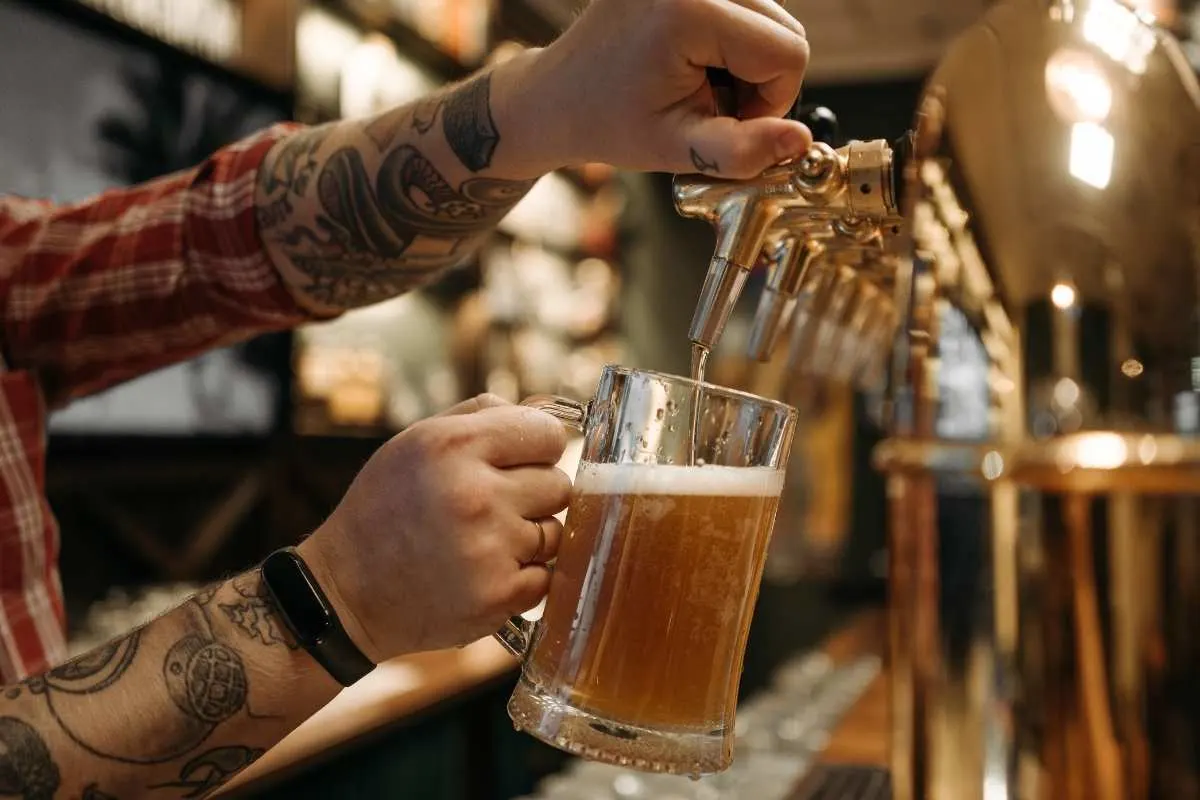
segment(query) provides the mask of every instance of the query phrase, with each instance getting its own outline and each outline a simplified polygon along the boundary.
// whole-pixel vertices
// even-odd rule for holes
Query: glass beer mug
[[[532,397],[526,404],[545,410],[584,434],[584,445],[544,612],[538,623],[515,617],[496,637],[523,661],[521,676],[507,707],[514,725],[544,742],[581,757],[647,771],[700,775],[722,771],[732,763],[734,716],[745,647],[795,426],[796,410],[778,402],[678,377],[611,366],[605,368],[595,398],[586,405],[555,397]]]

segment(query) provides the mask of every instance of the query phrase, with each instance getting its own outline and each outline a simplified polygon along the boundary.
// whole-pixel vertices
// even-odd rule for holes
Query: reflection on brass
[[[717,184],[676,199],[702,199],[679,209],[715,221],[726,261],[764,250],[774,269],[752,353],[759,357],[784,338],[773,328],[791,325],[792,376],[886,383],[885,419],[890,437],[875,458],[889,478],[893,792],[899,800],[1150,800],[1200,797],[1200,451],[1200,87],[1175,40],[1122,0],[1000,0],[946,52],[923,92],[908,157],[878,157],[904,175],[899,205],[842,215],[823,230],[794,215],[795,179],[818,184],[830,174],[820,163],[783,165],[735,189]],[[722,303],[708,295],[698,311],[692,338],[719,334]],[[865,247],[850,224],[878,224],[879,244]],[[903,220],[897,233],[884,222],[896,212]],[[849,175],[846,158],[831,174]],[[866,360],[848,368],[847,353]]]
[[[774,166],[751,181],[733,181],[700,175],[676,176],[673,192],[677,209],[681,215],[708,220],[717,233],[716,249],[690,331],[691,342],[711,348],[719,338],[751,268],[758,262],[765,245],[775,254],[781,239],[791,236],[830,238],[836,235],[858,236],[859,229],[897,223],[891,148],[883,141],[853,142],[837,150],[818,142],[804,158]],[[780,269],[791,269],[778,263],[774,269],[773,286],[780,290]]]
[[[1200,90],[1173,40],[1116,0],[1012,0],[998,4],[951,48],[928,83],[917,117],[913,157],[905,167],[904,213],[914,246],[897,283],[911,287],[892,383],[891,434],[878,455],[891,475],[893,577],[938,587],[903,598],[893,585],[894,755],[899,800],[1074,800],[1194,797],[1200,788],[1200,697],[1183,677],[1198,674],[1200,648],[1172,622],[1189,611],[1198,573],[1184,569],[1200,485],[1199,364],[1200,168],[1191,154],[1200,139]]]

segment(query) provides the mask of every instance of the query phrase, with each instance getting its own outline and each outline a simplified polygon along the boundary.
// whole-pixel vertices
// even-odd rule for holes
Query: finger
[[[534,565],[522,569],[517,572],[513,579],[512,602],[507,611],[510,616],[520,615],[536,607],[546,596],[549,590],[552,574],[551,570],[543,565]]]
[[[512,404],[497,395],[489,394],[481,394],[460,403],[435,415],[439,417],[472,414],[487,408],[507,406]]]
[[[804,27],[794,15],[782,5],[781,0],[730,0],[743,7],[768,17],[772,20],[799,35],[806,38],[806,31]]]
[[[555,518],[551,516],[532,520],[521,518],[517,523],[517,532],[514,538],[515,558],[522,567],[547,564],[557,558],[563,532],[563,525]]]
[[[545,412],[525,406],[507,405],[484,409],[470,418],[477,434],[474,438],[482,458],[494,466],[502,468],[536,465],[554,465],[562,458],[567,442],[567,432],[562,423]]]
[[[803,155],[812,146],[812,134],[804,124],[771,116],[745,120],[737,120],[727,117],[694,118],[691,123],[684,125],[684,140],[675,148],[687,161],[686,165],[681,164],[681,171],[698,171],[727,178],[744,179],[754,177],[768,167],[785,160]]]
[[[554,515],[565,509],[569,501],[572,485],[570,478],[561,470],[553,466],[525,466],[502,470],[502,477],[506,484],[505,489],[506,496],[510,497],[513,510],[522,517],[530,519],[537,519]]]
[[[727,0],[711,0],[697,4],[692,26],[681,39],[684,54],[691,63],[703,66],[724,67],[737,79],[757,86],[758,92],[778,116],[786,112],[799,92],[809,57],[809,46],[805,36],[763,14]]]

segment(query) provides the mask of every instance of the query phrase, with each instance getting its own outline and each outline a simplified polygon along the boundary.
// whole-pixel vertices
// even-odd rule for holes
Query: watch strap
[[[281,618],[299,645],[341,685],[350,686],[372,671],[376,666],[353,642],[313,574],[295,548],[288,547],[274,552],[259,566],[263,584]]]

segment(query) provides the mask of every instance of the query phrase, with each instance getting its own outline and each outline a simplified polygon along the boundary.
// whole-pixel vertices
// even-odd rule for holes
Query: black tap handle
[[[722,116],[738,117],[737,89],[735,79],[727,69],[718,67],[706,67],[706,73],[709,84],[712,88],[717,108],[717,113]]]
[[[829,108],[814,104],[802,104],[799,97],[787,115],[790,119],[801,122],[808,126],[813,135],[814,141],[821,142],[835,148],[841,146],[838,118]]]
[[[903,195],[905,168],[914,155],[915,147],[915,132],[910,130],[897,139],[892,144],[892,170],[891,170],[893,189],[892,196],[898,204]]]

